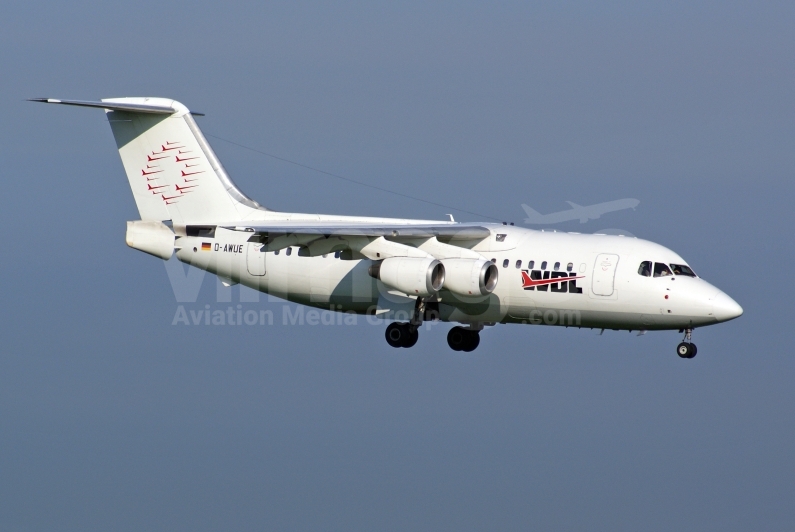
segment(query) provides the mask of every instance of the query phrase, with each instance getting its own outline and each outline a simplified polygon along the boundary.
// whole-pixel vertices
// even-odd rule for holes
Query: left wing
[[[220,225],[223,229],[251,233],[248,242],[261,242],[269,252],[297,245],[301,256],[317,256],[341,250],[345,258],[378,260],[391,257],[480,258],[480,254],[468,249],[490,236],[491,232],[485,225],[456,223],[424,224],[399,223],[390,224],[293,221],[275,221],[270,223],[256,222],[250,224]]]

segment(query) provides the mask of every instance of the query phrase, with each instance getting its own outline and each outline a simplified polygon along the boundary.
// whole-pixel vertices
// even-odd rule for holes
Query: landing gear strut
[[[697,353],[697,349],[696,345],[691,342],[692,333],[692,329],[685,329],[685,335],[684,339],[677,347],[677,352],[678,356],[684,359],[691,359],[695,357]]]
[[[457,326],[451,329],[448,334],[447,337],[448,344],[452,350],[459,351],[470,352],[477,348],[480,342],[479,330]]]

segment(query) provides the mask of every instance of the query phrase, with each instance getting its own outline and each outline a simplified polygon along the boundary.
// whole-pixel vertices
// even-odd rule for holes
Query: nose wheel
[[[697,348],[695,344],[691,342],[692,333],[692,329],[685,329],[685,335],[684,339],[677,347],[677,353],[680,358],[687,359],[691,359],[695,357],[697,353]]]

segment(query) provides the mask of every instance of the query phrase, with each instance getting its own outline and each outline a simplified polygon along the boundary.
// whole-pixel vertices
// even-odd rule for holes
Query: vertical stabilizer
[[[241,193],[229,178],[186,107],[176,101],[157,98],[122,98],[101,100],[107,106],[106,113],[142,220],[170,220],[178,224],[190,224],[247,219],[253,210],[263,210],[258,204]],[[147,105],[174,109],[172,114],[128,110],[122,106],[137,106]]]
[[[106,99],[100,101],[68,100],[38,98],[31,100],[46,103],[105,109],[142,221],[172,221],[179,225],[225,222],[260,218],[266,209],[240,192],[228,176],[196,124],[190,111],[183,104],[171,99],[138,97]]]

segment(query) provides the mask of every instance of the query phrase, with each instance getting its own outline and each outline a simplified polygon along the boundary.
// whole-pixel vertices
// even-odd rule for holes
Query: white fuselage
[[[526,323],[631,330],[683,329],[713,324],[739,316],[743,311],[731,298],[701,278],[682,275],[646,276],[639,273],[641,263],[687,264],[679,255],[661,245],[632,237],[539,231],[497,224],[480,224],[489,228],[491,236],[468,247],[499,266],[499,281],[493,292],[487,296],[463,297],[441,290],[433,304],[440,320],[476,324],[503,323]],[[262,252],[259,245],[248,241],[251,233],[218,228],[212,238],[183,236],[177,240],[177,256],[181,261],[217,274],[221,277],[293,302],[336,311],[374,314],[386,319],[409,319],[415,299],[394,291],[369,275],[370,260],[343,260],[330,253],[323,256],[300,256],[298,247]],[[534,286],[527,279],[547,280]],[[566,279],[551,283],[554,278]]]

